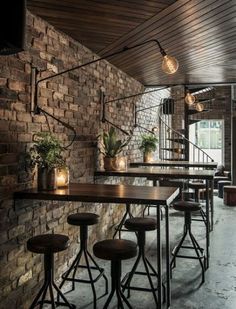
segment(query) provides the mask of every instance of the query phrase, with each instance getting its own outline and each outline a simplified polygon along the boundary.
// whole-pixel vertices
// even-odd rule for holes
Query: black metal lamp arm
[[[146,41],[145,41],[139,44],[134,45],[129,47],[126,46],[122,49],[118,51],[107,55],[93,60],[84,64],[80,65],[79,65],[52,75],[38,80],[36,83],[37,86],[39,83],[44,81],[55,77],[72,71],[86,66],[97,62],[101,60],[105,60],[106,59],[122,53],[124,52],[149,43],[154,42],[157,44],[160,50],[160,54],[161,53],[163,57],[164,55],[165,57],[166,53],[160,44],[160,43],[158,40],[154,39]]]
[[[126,135],[129,136],[133,133],[131,132],[129,133],[121,128],[117,125],[113,123],[106,118],[105,107],[105,95],[103,91],[101,91],[100,94],[102,109],[102,115],[101,120],[104,124],[106,122],[108,123],[119,130]]]
[[[34,67],[32,70],[32,77],[31,75],[32,83],[32,88],[31,92],[32,96],[31,103],[31,111],[35,113],[39,113],[42,112],[46,115],[50,116],[51,117],[66,127],[74,132],[74,137],[72,142],[66,147],[69,147],[73,142],[75,138],[76,134],[76,132],[74,128],[52,115],[47,112],[38,106],[38,87],[41,82],[45,81],[64,74],[72,71],[78,69],[82,68],[86,66],[97,62],[101,60],[107,59],[124,52],[141,46],[152,42],[155,42],[158,46],[160,50],[161,55],[164,57],[166,54],[159,41],[155,39],[145,41],[141,43],[134,45],[130,47],[125,47],[121,50],[90,61],[81,65],[78,65],[74,67],[49,76],[41,79],[37,79],[38,72]],[[123,133],[127,134],[129,133],[125,131],[120,128],[119,128]],[[104,120],[108,122],[106,118],[104,116]],[[113,124],[110,122],[113,126],[117,126]]]
[[[148,132],[149,132],[149,133],[154,135],[156,133],[138,124],[136,124],[136,127],[138,127]]]
[[[169,85],[167,85],[161,88],[148,91],[138,93],[127,96],[114,99],[108,101],[104,101],[104,104],[112,103],[113,102],[123,100],[134,97],[142,95],[151,93],[160,91],[161,90],[169,88]]]
[[[65,127],[72,131],[73,131],[74,135],[71,142],[66,146],[62,148],[66,149],[71,146],[75,139],[76,135],[76,131],[72,126],[65,122],[59,119],[53,115],[49,113],[45,110],[39,107],[39,106],[35,107],[37,108],[37,112],[39,115],[41,111],[45,116],[49,116],[55,120],[60,123]]]
[[[35,74],[35,78],[34,85],[35,88],[33,92],[34,92],[34,107],[35,109],[37,105],[38,91],[38,84],[42,82],[61,75],[72,71],[78,69],[82,68],[88,65],[98,62],[98,61],[107,59],[119,54],[120,54],[126,51],[139,47],[152,42],[155,42],[158,46],[160,50],[160,52],[164,57],[166,54],[159,41],[155,39],[151,39],[153,40],[148,40],[143,42],[129,47],[125,47],[121,50],[104,56],[93,60],[88,62],[81,65],[78,65],[74,67],[49,76],[38,80],[36,80],[37,74]]]
[[[137,109],[136,105],[135,108],[135,114],[134,127],[138,127],[152,134],[154,134],[156,133],[142,126],[137,123],[137,113],[142,111],[152,109],[158,107],[163,106],[164,103],[160,103],[162,104],[159,104],[148,107],[140,109]]]

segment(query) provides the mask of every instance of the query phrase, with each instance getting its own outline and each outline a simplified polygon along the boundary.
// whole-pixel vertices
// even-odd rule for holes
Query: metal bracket
[[[105,112],[106,114],[105,107],[106,109],[105,102],[105,93],[103,89],[101,87],[100,90],[100,95],[101,111],[101,120],[104,124],[106,121],[106,116]]]
[[[30,109],[31,113],[35,113],[36,106],[35,105],[36,92],[38,91],[36,90],[37,84],[37,77],[38,71],[36,67],[32,67],[31,70],[31,102]]]

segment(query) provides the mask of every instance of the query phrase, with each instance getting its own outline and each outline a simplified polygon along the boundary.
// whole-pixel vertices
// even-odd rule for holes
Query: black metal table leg
[[[212,179],[210,182],[210,192],[211,196],[210,200],[211,204],[211,231],[213,231],[214,225],[214,200],[213,196],[214,190],[214,182]]]
[[[157,261],[158,279],[158,309],[161,309],[162,307],[162,253],[161,234],[161,221],[160,208],[161,207],[157,206],[156,211],[157,227],[158,225],[159,229],[157,229]]]
[[[167,291],[166,292],[167,308],[169,308],[171,304],[171,291],[170,272],[170,250],[169,231],[169,207],[167,204],[165,207],[165,222],[166,240],[166,287]]]
[[[209,268],[209,255],[210,237],[209,233],[210,229],[209,211],[209,199],[210,201],[209,194],[209,180],[206,180],[206,222],[207,220],[206,229],[206,268]]]

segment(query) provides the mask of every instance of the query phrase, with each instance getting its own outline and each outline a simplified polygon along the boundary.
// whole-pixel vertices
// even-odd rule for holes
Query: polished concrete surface
[[[236,243],[235,239],[236,219],[236,207],[223,206],[223,200],[214,196],[215,206],[214,230],[211,233],[210,256],[210,268],[205,272],[206,277],[204,285],[200,285],[201,281],[201,269],[198,261],[194,260],[178,259],[177,266],[173,271],[173,278],[171,282],[172,298],[171,308],[176,309],[236,309]],[[84,308],[89,309],[94,308],[92,302],[92,291],[89,285],[78,283],[74,292],[66,293],[67,298],[80,309]],[[171,247],[172,249],[182,234],[183,222],[183,215],[172,209],[170,211],[170,230]],[[151,293],[132,291],[129,300],[134,309],[156,308],[153,298]],[[156,247],[155,232],[147,232],[147,256],[156,267],[155,253]],[[203,222],[194,221],[192,225],[192,230],[200,244],[204,247],[205,241],[205,230]],[[104,293],[104,282],[101,278],[96,284],[96,288],[98,297]],[[123,261],[123,273],[125,274],[133,265],[134,259]],[[105,268],[108,278],[110,274],[110,265],[109,261],[97,260],[101,266]],[[135,277],[135,282],[140,286],[148,286],[147,280],[142,277]],[[107,296],[100,298],[97,303],[97,309],[102,309]],[[123,233],[121,237],[135,240],[134,234],[129,233]],[[115,297],[110,308],[118,308]],[[151,215],[155,214],[155,209],[151,208]],[[85,278],[87,274],[83,271],[83,277]],[[163,255],[165,254],[163,246]],[[162,228],[164,234],[164,226]]]

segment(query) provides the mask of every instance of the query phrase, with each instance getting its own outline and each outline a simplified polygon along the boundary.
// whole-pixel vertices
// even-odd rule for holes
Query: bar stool
[[[136,232],[138,244],[138,255],[136,260],[130,272],[127,273],[122,280],[122,291],[128,289],[128,297],[130,297],[130,290],[144,291],[148,292],[152,292],[157,308],[158,306],[158,302],[156,294],[157,286],[155,289],[153,282],[152,277],[158,278],[158,274],[150,262],[147,258],[145,254],[146,232],[156,230],[157,226],[156,220],[152,218],[142,218],[137,217],[126,220],[125,225],[126,228],[131,231]],[[150,288],[147,288],[135,286],[131,286],[131,282],[134,276],[135,275],[143,275],[147,277],[149,282]],[[140,261],[142,261],[145,269],[145,271],[137,271]],[[165,287],[163,284],[164,296],[165,300]]]
[[[217,183],[218,189],[218,196],[219,198],[223,198],[224,186],[229,186],[231,183],[231,181],[223,180],[222,181],[218,181],[218,185]]]
[[[55,308],[60,305],[73,309],[76,308],[75,305],[69,303],[61,291],[57,286],[54,281],[54,253],[66,250],[69,245],[69,239],[67,236],[58,234],[43,234],[45,235],[40,235],[30,238],[27,242],[27,249],[32,252],[42,254],[44,254],[44,281],[43,285],[34,300],[30,307],[30,309],[34,308],[39,305],[42,309],[44,304],[51,304],[52,308]],[[53,287],[59,296],[62,298],[63,302],[56,301],[54,300]],[[46,296],[48,290],[49,290],[50,300],[45,300]]]
[[[77,214],[72,214],[68,216],[67,220],[68,224],[80,227],[80,250],[73,262],[71,266],[62,276],[62,281],[60,285],[61,289],[66,281],[72,282],[72,290],[76,289],[75,288],[75,282],[78,282],[87,284],[91,284],[92,291],[93,293],[93,297],[94,309],[96,308],[96,292],[94,283],[100,278],[103,277],[105,281],[105,294],[109,293],[108,292],[108,280],[104,273],[104,269],[99,267],[99,266],[90,253],[87,249],[88,227],[89,225],[93,225],[98,223],[99,216],[95,214],[91,213],[75,213]],[[76,278],[76,273],[79,268],[82,269],[87,269],[88,273],[89,279],[82,279]],[[98,272],[98,274],[94,279],[91,270],[94,270]],[[85,265],[81,265],[80,261],[83,255],[85,259]],[[89,259],[91,260],[94,266],[90,266]]]
[[[194,190],[194,196],[195,202],[199,203],[199,193],[201,189],[205,189],[206,187],[205,183],[201,182],[189,182],[188,187]],[[206,215],[206,214],[201,207],[200,212],[200,214],[202,218],[203,219],[198,219],[194,218],[194,220],[192,217],[192,221],[203,221],[205,225],[207,224]]]
[[[128,218],[132,218],[133,216],[131,212],[131,205],[127,203],[125,206],[126,208],[125,212],[120,222],[116,228],[115,226],[115,233],[113,235],[113,240],[116,236],[118,232],[119,238],[121,238],[121,232],[124,231],[128,231],[124,229],[123,230],[125,220],[126,220],[128,216]]]
[[[103,308],[104,309],[108,308],[111,301],[115,292],[118,300],[118,304],[117,308],[124,308],[122,301],[122,299],[128,308],[132,309],[130,304],[124,295],[121,289],[121,261],[135,257],[137,254],[137,245],[132,241],[121,239],[109,239],[102,241],[98,242],[94,245],[93,250],[95,256],[102,259],[111,261],[111,278],[112,284],[111,291],[109,295]]]
[[[172,270],[176,265],[176,257],[190,259],[195,259],[199,260],[200,265],[202,269],[202,283],[204,283],[205,279],[206,259],[204,253],[204,249],[200,247],[193,234],[192,235],[191,226],[191,213],[194,212],[198,211],[201,209],[201,205],[199,203],[187,201],[179,201],[173,204],[173,209],[184,212],[185,221],[184,224],[184,232],[182,237],[180,241],[177,246],[175,246],[172,252],[173,257],[170,265],[171,271],[172,274]],[[179,254],[179,252],[181,248],[194,250],[197,256]],[[188,233],[192,244],[192,246],[189,246],[183,245],[184,241]]]

